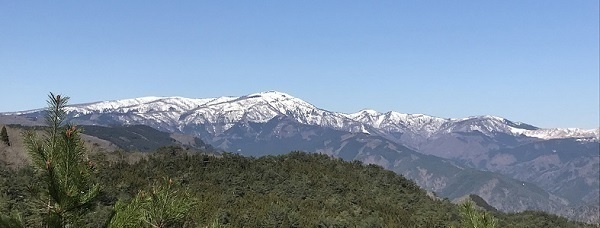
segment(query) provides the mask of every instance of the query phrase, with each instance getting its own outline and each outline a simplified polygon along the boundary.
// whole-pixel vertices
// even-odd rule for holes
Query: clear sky
[[[599,60],[599,0],[557,1],[479,1],[215,1],[120,1],[0,1],[0,112],[23,110],[44,107],[46,96],[50,91],[70,96],[73,103],[151,96],[173,96],[196,97],[237,96],[268,90],[285,92],[328,110],[350,113],[369,108],[383,112],[392,110],[407,113],[421,113],[443,117],[461,117],[490,114],[543,127],[575,127],[594,128],[599,126]]]

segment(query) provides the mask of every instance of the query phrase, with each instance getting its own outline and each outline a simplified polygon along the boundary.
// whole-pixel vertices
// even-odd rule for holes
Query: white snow
[[[422,114],[408,114],[391,111],[383,113],[370,109],[364,109],[358,112],[349,114],[328,111],[316,107],[309,103],[285,93],[274,91],[267,91],[238,97],[196,98],[174,97],[146,97],[72,105],[67,108],[67,112],[75,112],[79,116],[90,114],[113,113],[119,114],[120,121],[131,123],[147,123],[166,124],[165,128],[181,130],[185,126],[192,124],[216,124],[220,126],[213,129],[216,133],[225,131],[239,121],[258,122],[266,122],[277,116],[285,116],[304,124],[323,126],[352,132],[373,133],[368,131],[366,126],[388,133],[410,133],[424,137],[430,137],[434,135],[455,132],[466,132],[479,131],[485,134],[503,133],[515,135],[522,135],[544,139],[566,138],[599,139],[599,129],[560,128],[529,130],[509,126],[504,118],[488,115],[453,119],[430,116]],[[8,113],[5,114],[24,114],[36,112],[44,109],[39,109],[22,112]]]
[[[572,138],[576,138],[581,139],[587,138],[598,139],[600,134],[599,133],[600,129],[590,129],[568,128],[552,128],[548,129],[531,130],[519,131],[515,132],[521,132],[525,135],[530,137],[534,137],[544,139]]]

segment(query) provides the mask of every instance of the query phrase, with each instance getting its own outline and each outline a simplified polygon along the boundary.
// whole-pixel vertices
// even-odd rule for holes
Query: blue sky
[[[71,96],[73,103],[151,96],[215,97],[228,95],[235,96],[269,90],[285,92],[325,109],[349,113],[365,108],[386,111],[392,110],[407,113],[422,113],[443,117],[461,117],[490,114],[543,127],[576,127],[593,128],[599,126],[599,0],[565,1],[520,1],[179,1],[92,1],[74,2],[40,1],[0,1],[0,82],[4,98],[0,100],[0,112],[23,110],[44,107],[46,95],[51,91]]]

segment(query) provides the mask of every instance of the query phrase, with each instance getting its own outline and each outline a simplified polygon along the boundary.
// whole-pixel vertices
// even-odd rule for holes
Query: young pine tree
[[[7,215],[0,214],[0,227],[3,228],[25,228],[25,226],[21,217],[19,214],[15,214]]]
[[[91,168],[85,160],[85,150],[80,135],[80,129],[73,125],[63,123],[66,114],[65,108],[69,98],[49,93],[48,108],[46,116],[48,127],[44,135],[39,136],[33,131],[27,131],[24,135],[24,140],[33,162],[34,168],[42,175],[44,180],[40,198],[40,204],[44,227],[66,227],[72,225],[87,209],[94,201],[99,192],[99,186],[91,180]]]
[[[155,185],[148,191],[140,191],[130,202],[118,201],[115,206],[115,212],[111,220],[108,225],[109,228],[126,228],[130,227],[135,228],[156,228],[179,227],[184,227],[190,211],[194,206],[196,200],[190,196],[190,193],[185,189],[178,189],[170,178],[166,183]]]
[[[3,126],[0,132],[0,139],[8,146],[10,146],[10,143],[8,134],[5,126]]]
[[[461,214],[462,226],[466,228],[492,228],[496,227],[497,223],[497,219],[492,216],[489,212],[485,211],[480,211],[476,209],[471,201],[467,201],[459,206],[460,214]]]

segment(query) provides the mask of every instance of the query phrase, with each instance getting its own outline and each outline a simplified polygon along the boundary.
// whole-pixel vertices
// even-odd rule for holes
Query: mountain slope
[[[299,123],[291,118],[279,116],[264,123],[244,122],[235,124],[218,136],[212,136],[207,132],[201,137],[206,139],[209,143],[225,150],[239,153],[249,156],[278,155],[294,150],[319,153],[341,158],[345,160],[357,160],[369,164],[376,164],[415,180],[420,186],[429,191],[437,192],[442,197],[454,198],[473,193],[478,194],[483,194],[486,200],[496,207],[504,211],[522,211],[528,209],[551,211],[566,206],[566,201],[548,193],[532,184],[523,185],[523,181],[514,180],[494,173],[481,171],[457,166],[451,162],[434,156],[424,155],[385,138],[380,136],[363,133],[354,133]],[[494,186],[488,183],[500,183]]]
[[[176,97],[151,97],[73,105],[68,107],[69,120],[77,124],[110,126],[115,125],[145,125],[164,131],[175,133],[192,134],[219,148],[248,155],[259,155],[285,153],[290,150],[301,150],[324,153],[348,159],[355,159],[377,164],[410,176],[422,186],[457,197],[470,193],[482,195],[489,203],[498,202],[478,187],[454,185],[446,175],[455,175],[447,170],[471,168],[490,170],[493,151],[503,151],[538,142],[544,142],[550,139],[574,139],[578,142],[598,143],[598,129],[544,129],[494,116],[479,116],[455,119],[434,117],[421,114],[405,114],[394,112],[381,113],[373,110],[364,110],[351,114],[328,111],[285,93],[271,91],[236,97],[226,97],[199,99]],[[448,159],[442,159],[449,166],[439,165],[439,171],[434,172],[438,163],[416,166],[400,156],[407,153],[427,161],[420,153],[408,153],[404,151],[415,151]],[[520,180],[497,178],[484,173],[481,182],[491,186],[511,186],[529,182],[510,172],[504,173]],[[552,210],[565,204],[561,197],[566,192],[556,191],[557,197],[549,197],[546,192],[539,195],[551,199],[546,206],[526,203],[507,210],[520,210],[530,208],[548,208]],[[43,110],[33,110],[25,112],[7,113],[1,119],[37,122],[43,115]],[[577,180],[581,167],[559,161],[556,165],[561,169],[571,165],[571,176]],[[578,194],[590,195],[590,188],[577,187]],[[546,191],[554,192],[549,186],[541,184]],[[451,178],[468,178],[467,176],[457,175]],[[442,185],[456,188],[443,190]],[[432,173],[441,177],[427,177]],[[536,201],[544,197],[530,197]],[[501,209],[507,209],[501,205],[493,205]],[[397,161],[402,166],[395,167]],[[417,168],[425,169],[425,174]],[[538,194],[531,190],[529,194]]]
[[[598,170],[600,166],[600,144],[591,142],[583,142],[572,139],[554,139],[549,141],[534,142],[513,148],[493,151],[489,154],[490,160],[483,168],[516,177],[518,179],[534,183],[549,190],[553,193],[558,194],[563,196],[572,202],[583,204],[593,202],[597,205],[599,205],[600,180],[598,178]]]
[[[182,146],[188,148],[213,152],[214,148],[195,137],[185,142],[178,141],[174,135],[169,133],[160,131],[144,125],[128,125],[126,126],[114,126],[110,127],[98,126],[83,126],[84,132],[87,135],[91,135],[110,142],[114,144],[123,150],[128,151],[151,152],[161,147],[170,146]]]

